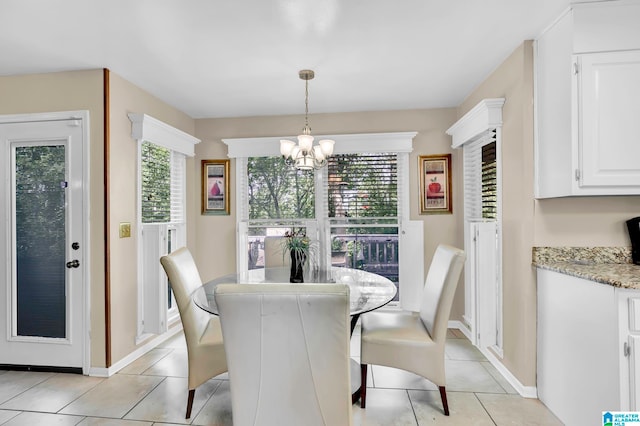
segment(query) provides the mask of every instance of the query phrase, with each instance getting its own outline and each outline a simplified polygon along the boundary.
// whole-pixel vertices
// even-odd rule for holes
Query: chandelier
[[[292,166],[300,170],[306,170],[319,169],[323,167],[327,164],[327,158],[333,154],[334,141],[329,139],[320,140],[317,145],[313,145],[314,138],[311,134],[311,130],[308,124],[308,81],[314,78],[314,71],[310,70],[301,70],[299,73],[299,78],[305,81],[305,124],[301,134],[297,136],[298,143],[286,139],[280,140],[280,151],[284,158],[287,165]]]

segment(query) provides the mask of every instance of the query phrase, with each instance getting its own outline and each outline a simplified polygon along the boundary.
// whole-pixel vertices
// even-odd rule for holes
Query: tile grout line
[[[478,396],[476,392],[473,392],[474,397],[475,397],[480,404],[483,409],[487,414],[490,419],[493,423],[493,424],[497,426],[497,423],[487,409]]]

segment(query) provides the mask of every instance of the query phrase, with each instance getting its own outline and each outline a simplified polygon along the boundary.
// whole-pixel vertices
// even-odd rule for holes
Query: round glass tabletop
[[[395,284],[390,280],[377,274],[356,269],[333,267],[329,274],[322,274],[306,281],[316,283],[340,283],[348,285],[350,289],[350,315],[357,315],[380,308],[393,300],[397,292]],[[289,272],[288,268],[269,268],[249,271],[246,278],[239,280],[238,275],[231,274],[220,277],[206,283],[191,294],[195,304],[202,309],[212,314],[218,315],[218,310],[215,303],[214,292],[216,285],[223,283],[242,283],[253,284],[262,283],[266,284],[273,283],[288,283]],[[304,283],[290,285],[306,285]]]

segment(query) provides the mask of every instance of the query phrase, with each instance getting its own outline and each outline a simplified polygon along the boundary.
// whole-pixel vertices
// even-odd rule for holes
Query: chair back
[[[289,426],[350,425],[351,420],[349,299],[349,287],[343,284],[219,284],[215,290],[215,298],[219,311],[227,359],[232,400],[233,425]]]
[[[437,247],[428,272],[423,291],[420,313],[420,317],[432,339],[437,342],[444,342],[451,308],[455,292],[466,257],[464,251],[447,245],[442,244]]]
[[[186,247],[182,247],[165,256],[161,257],[160,261],[167,275],[176,300],[182,322],[187,345],[198,343],[200,338],[204,333],[210,319],[210,314],[197,307],[192,300],[191,294],[203,284],[196,265],[190,252]]]

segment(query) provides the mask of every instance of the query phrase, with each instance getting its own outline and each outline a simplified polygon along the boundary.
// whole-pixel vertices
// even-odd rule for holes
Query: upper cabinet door
[[[578,68],[577,78],[578,106],[578,138],[580,169],[580,187],[640,187],[640,108],[640,51],[594,53],[575,56]]]

